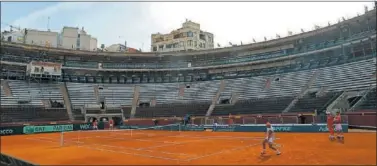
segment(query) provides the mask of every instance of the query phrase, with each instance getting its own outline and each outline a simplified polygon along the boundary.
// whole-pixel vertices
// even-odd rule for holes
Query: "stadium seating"
[[[66,64],[65,62],[64,66],[69,67],[87,68],[98,68],[98,63],[96,62],[89,62],[73,61],[66,61]]]
[[[67,88],[69,96],[71,100],[71,103],[73,108],[78,108],[82,107],[86,105],[97,105],[99,104],[94,92],[94,88],[92,84],[71,83],[70,83],[67,83]]]
[[[123,85],[109,84],[106,84],[99,86],[99,98],[104,98],[105,103],[107,106],[116,107],[118,108],[122,105],[131,105],[132,100],[134,91],[134,87],[131,85]]]
[[[22,106],[18,107],[1,108],[1,122],[6,123],[12,122],[16,122],[47,121],[45,122],[52,121],[64,121],[69,120],[68,115],[66,109],[62,108],[55,108],[47,109],[42,107],[28,106]]]
[[[337,91],[357,89],[363,89],[368,87],[372,84],[376,84],[376,79],[372,77],[372,76],[375,71],[375,64],[372,58],[369,59],[358,61],[332,67],[327,67],[323,69],[316,82],[317,87],[327,87],[333,91]]]
[[[215,109],[212,114],[213,115],[228,115],[230,112],[232,115],[243,114],[249,114],[270,113],[279,113],[283,111],[289,104],[293,99],[293,96],[289,97],[290,96],[286,97],[273,97],[263,98],[248,100],[243,100],[239,101],[233,105],[217,105]]]
[[[131,114],[131,107],[122,107],[121,109],[123,110],[123,114],[124,118],[128,118],[126,119],[130,118]]]
[[[206,113],[210,105],[210,103],[193,103],[189,104],[170,104],[156,105],[156,107],[138,107],[136,111],[135,117],[139,118],[164,117],[174,117],[174,116],[178,117],[182,117],[186,115],[187,114],[195,116],[204,116]]]
[[[50,107],[50,100],[52,101],[56,101],[62,103],[64,103],[62,95],[60,91],[59,84],[54,83],[50,84],[44,83],[34,83],[32,82],[28,83],[24,81],[17,81],[11,80],[8,82],[13,96],[10,97],[8,96],[1,99],[2,103],[0,104],[3,106],[9,105],[8,106],[21,104],[18,102],[27,102],[27,104],[31,104],[33,106],[39,106]]]
[[[82,114],[81,109],[73,109],[72,112],[74,119],[75,120],[85,120],[84,114]]]
[[[348,31],[343,33],[338,27],[328,31],[323,29],[323,34],[304,33],[301,39],[299,34],[283,40],[277,39],[259,48],[251,48],[261,43],[252,44],[248,49],[237,51],[238,47],[233,50],[216,53],[200,54],[193,56],[177,56],[171,55],[140,57],[131,56],[127,58],[111,56],[82,56],[80,52],[64,53],[44,52],[12,46],[1,46],[0,60],[8,62],[0,65],[2,78],[9,80],[7,84],[1,85],[1,122],[26,121],[36,119],[36,121],[53,120],[67,120],[67,109],[48,109],[49,105],[47,101],[64,102],[61,90],[63,85],[54,83],[28,83],[25,65],[34,60],[39,61],[59,62],[63,64],[63,76],[67,90],[67,94],[64,99],[69,100],[75,120],[85,120],[84,116],[81,111],[82,107],[91,107],[96,109],[88,109],[86,113],[101,113],[100,104],[104,101],[106,113],[120,113],[122,108],[124,117],[131,118],[131,111],[137,102],[135,118],[141,118],[182,116],[189,114],[196,116],[205,116],[222,84],[220,80],[225,80],[225,89],[221,91],[212,115],[275,113],[281,113],[291,103],[295,103],[289,112],[311,112],[315,109],[321,111],[329,105],[344,91],[362,91],[376,84],[375,70],[376,50],[375,42],[376,38],[375,24],[365,23],[354,20],[355,24],[349,24]],[[264,68],[256,69],[261,65],[252,65],[234,68],[230,71],[228,67],[221,66],[221,72],[215,72],[211,69],[170,71],[162,73],[151,72],[147,69],[204,67],[209,66],[241,63],[283,57],[290,60],[269,62]],[[376,92],[372,89],[359,104],[356,109],[376,109]],[[127,71],[93,70],[102,68],[107,69],[145,69],[146,72]],[[188,79],[185,83],[182,79],[189,75],[198,76],[202,73],[206,74],[200,80]],[[134,100],[134,90],[135,86],[139,87],[139,95]],[[309,88],[308,83],[312,76],[318,74]],[[313,94],[323,89],[319,97]],[[292,102],[300,94],[302,94],[296,103]],[[229,103],[221,103],[220,100],[229,100]],[[150,79],[144,79],[144,74],[148,75]],[[375,23],[375,19],[371,18],[371,23]],[[245,70],[250,66],[254,69]],[[73,68],[81,68],[79,71]],[[13,79],[22,79],[17,81]]]
[[[290,109],[290,112],[314,112],[315,108],[317,111],[321,111],[326,109],[328,105],[332,103],[342,92],[329,92],[322,96],[316,96],[315,93],[310,93],[299,99],[297,103],[295,104],[293,108]]]
[[[187,103],[200,101],[201,102],[210,102],[217,92],[218,88],[219,90],[220,81],[206,81],[202,82],[196,82],[187,84],[187,86],[184,84],[174,83],[158,84],[157,83],[151,84],[140,84],[140,95],[139,100],[142,102],[150,102],[152,98],[156,98],[156,104],[160,104]]]
[[[376,88],[375,88],[371,90],[370,90],[368,94],[366,95],[364,100],[362,102],[356,109],[359,110],[377,110],[377,106],[376,101],[377,101],[376,94],[377,96],[376,92]]]

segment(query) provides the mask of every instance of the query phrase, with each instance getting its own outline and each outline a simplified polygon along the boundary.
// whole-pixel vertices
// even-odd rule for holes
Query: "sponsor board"
[[[0,136],[12,135],[21,134],[22,134],[22,132],[23,126],[12,126],[8,127],[0,127]]]
[[[77,127],[74,127],[79,129],[77,130],[91,130],[92,129],[92,125],[89,123],[85,124],[76,124]]]
[[[235,131],[236,127],[237,126],[231,125],[233,126],[226,125],[222,125],[220,126],[214,126],[213,131],[225,131],[230,132]]]
[[[38,133],[56,132],[67,131],[73,131],[73,124],[70,124],[66,125],[55,125],[37,126],[25,126],[23,129],[23,133],[27,134]]]
[[[326,124],[273,124],[274,131],[279,132],[327,132],[329,131]],[[206,126],[206,128],[213,128],[215,132],[216,131],[220,131],[239,132],[266,132],[266,129],[265,124],[257,124],[251,125],[253,124],[249,124],[247,125],[242,125],[226,126],[218,126],[216,127]],[[348,124],[342,124],[343,133],[344,132],[348,132]]]
[[[221,125],[215,126],[211,125],[197,126],[187,125],[189,126],[172,126],[166,127],[168,126],[161,127],[157,126],[154,130],[170,130],[193,131],[205,131],[205,129],[212,129],[213,131],[224,132],[266,132],[266,129],[265,124],[249,124],[247,125]],[[327,132],[329,131],[326,124],[272,124],[273,127],[276,132]],[[142,126],[121,126],[118,128],[123,129],[136,129]],[[342,124],[343,132],[348,132],[348,124]]]
[[[288,132],[292,131],[292,127],[286,126],[276,126],[278,127],[273,127],[274,131],[279,132]]]
[[[329,130],[327,126],[323,126],[319,127],[319,132],[328,132]]]
[[[14,130],[10,128],[11,129],[4,129],[0,130],[0,134],[1,136],[4,135],[13,135],[14,131]]]
[[[92,124],[90,123],[84,123],[80,124],[75,124],[55,125],[50,125],[32,126],[28,126],[30,125],[24,126],[14,126],[4,127],[0,127],[0,136],[14,135],[19,134],[26,134],[41,133],[56,132],[67,131],[86,130],[92,130]]]
[[[203,131],[206,129],[202,126],[183,126],[181,130],[186,131]]]

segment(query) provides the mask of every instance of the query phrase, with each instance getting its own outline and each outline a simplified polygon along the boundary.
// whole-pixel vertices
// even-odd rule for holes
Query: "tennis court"
[[[327,133],[277,133],[277,143],[281,144],[282,155],[278,156],[273,152],[267,149],[267,154],[262,157],[260,156],[261,146],[261,142],[265,133],[221,132],[200,132],[178,131],[146,130],[126,130],[106,131],[102,130],[100,131],[77,131],[73,132],[21,135],[1,137],[1,152],[36,164],[44,165],[73,164],[107,165],[126,164],[154,164],[169,165],[174,164],[205,165],[256,164],[263,164],[267,165],[274,164],[321,164],[361,164],[376,165],[376,133],[345,133],[346,143],[329,142]]]

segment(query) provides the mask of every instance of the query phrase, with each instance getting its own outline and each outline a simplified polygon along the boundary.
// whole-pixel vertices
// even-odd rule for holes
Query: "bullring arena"
[[[264,41],[213,49],[190,50],[175,52],[113,52],[102,49],[94,51],[82,50],[71,45],[71,49],[36,44],[25,39],[26,32],[22,42],[15,42],[11,35],[1,39],[1,122],[0,130],[1,142],[1,165],[14,166],[57,165],[262,165],[376,165],[376,49],[376,7],[360,15],[308,31]],[[271,148],[278,148],[282,154],[267,147],[266,154],[262,154],[262,142],[271,140]],[[335,128],[338,138],[329,141],[329,136]],[[340,139],[343,132],[345,140]],[[268,139],[274,135],[275,139]]]
[[[264,132],[221,132],[199,131],[189,131],[157,130],[153,130],[149,129],[120,130],[76,131],[41,134],[20,135],[1,137],[1,149],[2,153],[39,165],[65,165],[76,164],[101,165],[147,164],[168,165],[213,165],[252,164],[262,165],[281,164],[293,165],[298,164],[323,165],[346,165],[350,164],[371,165],[376,164],[376,136],[375,131],[368,132],[364,131],[359,132],[355,129],[350,129],[350,132],[345,134],[346,140],[344,144],[328,140],[328,133],[306,133],[278,132],[277,137],[277,143],[281,144],[283,154],[278,156],[271,150],[267,155],[260,156],[261,142],[264,138]]]

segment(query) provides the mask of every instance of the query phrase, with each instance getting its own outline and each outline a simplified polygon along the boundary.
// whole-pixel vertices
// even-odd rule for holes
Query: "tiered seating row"
[[[313,96],[310,94],[305,95],[303,98],[300,98],[293,108],[291,108],[290,112],[314,112],[315,109],[317,109],[317,111],[322,111],[326,109],[328,105],[329,105],[343,92],[329,92],[324,95],[320,97]]]
[[[241,114],[248,114],[269,113],[275,113],[283,111],[289,104],[293,99],[293,97],[271,97],[267,98],[264,98],[248,100],[242,100],[233,105],[217,105],[215,109],[212,114],[213,115],[227,115],[230,113],[234,115]]]
[[[86,105],[87,104],[94,104],[92,105],[98,104],[98,102],[94,92],[94,88],[92,84],[73,83],[66,83],[69,96],[71,100],[71,104],[74,108],[78,108]]]
[[[371,90],[370,90],[368,94],[367,94],[365,99],[362,102],[356,109],[361,110],[377,110],[377,105],[376,88],[375,88]]]
[[[155,107],[147,107],[145,108],[139,107],[136,112],[135,117],[139,118],[156,117],[172,117],[174,116],[178,117],[182,117],[188,114],[195,116],[204,116],[206,113],[210,105],[209,103],[194,103],[190,104],[176,104],[170,105],[168,104]]]
[[[14,122],[29,122],[34,121],[32,122],[39,121],[64,121],[69,120],[68,115],[66,109],[55,109],[57,108],[51,109],[46,109],[41,107],[37,107],[29,106],[27,107],[21,107],[5,108],[1,108],[1,122],[5,123]]]

